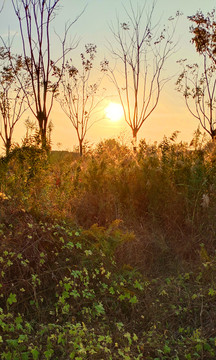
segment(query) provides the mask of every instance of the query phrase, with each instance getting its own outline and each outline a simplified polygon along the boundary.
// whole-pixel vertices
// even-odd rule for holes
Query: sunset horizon
[[[70,22],[78,17],[77,21],[71,26],[67,41],[74,43],[75,47],[69,54],[76,67],[80,68],[80,56],[86,45],[91,43],[96,46],[95,63],[91,78],[101,82],[99,91],[96,95],[99,105],[89,121],[94,122],[85,137],[90,143],[95,144],[106,138],[118,138],[122,133],[126,133],[128,137],[131,130],[124,120],[124,117],[115,122],[108,119],[105,109],[112,103],[121,105],[116,86],[106,78],[106,74],[100,74],[100,63],[107,59],[112,69],[118,65],[115,58],[110,51],[110,43],[113,35],[110,29],[110,25],[116,30],[118,16],[126,20],[128,16],[125,11],[127,5],[122,6],[121,1],[113,3],[108,12],[105,11],[107,4],[105,0],[104,5],[96,0],[89,2],[82,1],[79,5],[66,0],[65,4],[61,6],[52,22],[51,33],[55,42],[51,41],[52,56],[56,57],[55,52],[57,42],[63,36],[64,24],[59,21],[69,13],[69,8],[73,9],[71,13],[72,17],[68,16],[66,21]],[[167,9],[157,2],[154,11],[154,21],[157,22],[160,18],[159,27],[162,27],[163,23],[167,26],[167,21],[178,12],[182,13],[177,22],[172,41],[177,45],[163,66],[161,78],[169,80],[160,92],[158,104],[152,113],[143,123],[138,132],[138,139],[144,139],[148,142],[161,142],[164,136],[170,136],[174,131],[179,131],[179,141],[190,142],[194,133],[200,124],[198,120],[193,117],[186,107],[183,95],[176,90],[176,83],[181,70],[178,60],[188,57],[188,64],[201,60],[195,49],[189,29],[190,25],[188,16],[193,15],[200,9],[205,13],[213,9],[213,2],[209,0],[204,6],[202,2],[190,3],[186,2],[170,6],[171,2],[166,0]],[[61,142],[61,148],[71,150],[78,145],[76,137],[76,132],[57,102],[55,101],[49,117],[53,124],[52,139],[52,149],[58,149]],[[22,52],[17,20],[11,2],[6,2],[1,13],[3,21],[1,25],[2,39],[6,44],[10,33],[11,49],[16,55]],[[37,122],[32,112],[27,110],[14,128],[13,143],[20,143],[26,131],[24,123],[26,119]],[[95,7],[99,11],[104,12],[104,22],[101,15],[98,24],[93,23]],[[5,24],[5,18],[11,18],[10,29]],[[147,0],[145,10],[147,14],[151,7]],[[90,18],[86,24],[88,31],[82,25],[86,18]],[[120,75],[121,68],[116,68],[116,74]],[[55,33],[57,28],[61,29],[58,37]],[[145,12],[142,25],[145,26]],[[180,32],[184,26],[184,33]],[[59,48],[56,55],[59,56]],[[128,10],[130,5],[128,1]],[[3,145],[1,142],[1,150]]]

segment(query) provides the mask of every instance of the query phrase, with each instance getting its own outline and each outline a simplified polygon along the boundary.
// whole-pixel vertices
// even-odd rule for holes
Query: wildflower
[[[210,200],[208,194],[203,194],[202,199],[201,205],[203,208],[207,208],[209,205]]]
[[[0,192],[0,199],[5,200],[9,200],[8,196],[2,192]]]
[[[61,181],[60,177],[56,177],[56,180],[55,185],[59,187],[61,185]]]

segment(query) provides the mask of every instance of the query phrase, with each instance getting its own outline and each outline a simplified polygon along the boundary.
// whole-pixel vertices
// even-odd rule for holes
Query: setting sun
[[[116,121],[120,120],[123,116],[124,113],[123,110],[122,106],[120,104],[111,102],[105,109],[105,113],[107,118],[108,118],[112,121]]]

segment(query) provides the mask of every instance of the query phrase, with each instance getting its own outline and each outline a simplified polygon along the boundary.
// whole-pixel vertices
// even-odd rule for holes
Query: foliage
[[[20,74],[22,70],[22,60],[21,56],[13,56],[5,49],[6,45],[0,48],[0,110],[0,137],[2,140],[6,151],[6,155],[8,155],[11,149],[12,143],[12,138],[15,126],[22,116],[26,109],[24,106],[24,95],[21,87],[17,79],[17,76],[21,76]]]
[[[150,360],[163,359],[216,359],[216,334],[214,324],[216,285],[215,235],[216,231],[214,218],[216,206],[215,190],[216,182],[215,164],[216,154],[214,144],[205,142],[198,130],[190,145],[176,142],[177,132],[159,144],[147,144],[143,139],[136,154],[113,139],[104,141],[81,158],[71,153],[46,153],[35,144],[14,148],[9,157],[1,159],[0,166],[0,325],[1,359],[144,359]]]
[[[39,216],[63,220],[67,219],[71,222],[87,229],[96,223],[100,226],[107,226],[117,219],[122,220],[121,227],[136,232],[136,243],[126,245],[119,253],[120,258],[137,265],[146,271],[146,267],[157,272],[161,268],[172,266],[172,258],[175,257],[176,262],[181,268],[182,260],[188,263],[191,258],[197,258],[196,251],[200,243],[204,242],[209,252],[214,252],[215,225],[211,220],[215,210],[215,149],[213,145],[203,143],[201,136],[198,132],[189,146],[183,143],[176,143],[175,137],[165,138],[160,144],[148,145],[145,141],[141,141],[136,157],[126,146],[120,145],[116,140],[111,139],[101,143],[84,158],[78,158],[73,154],[52,153],[48,156],[40,149],[32,147],[26,147],[15,150],[6,164],[3,159],[0,168],[1,191],[18,201],[23,208]]]
[[[15,210],[12,215],[9,201],[3,200],[4,211],[1,215],[1,248],[0,252],[1,272],[0,276],[1,298],[0,302],[1,306],[0,320],[1,332],[1,355],[2,359],[40,358],[49,359],[55,354],[59,358],[80,358],[106,356],[112,357],[114,353],[122,352],[124,359],[130,348],[136,347],[136,342],[125,337],[122,332],[126,323],[137,303],[143,286],[139,275],[134,272],[126,276],[116,264],[113,257],[113,251],[119,242],[127,240],[129,235],[119,232],[117,224],[113,223],[106,229],[95,226],[87,230],[70,227],[63,223],[46,223],[36,220],[23,210]]]
[[[216,50],[215,46],[216,44],[216,33],[215,10],[204,15],[200,10],[193,16],[188,17],[192,24],[190,31],[192,35],[192,43],[194,43],[196,50],[201,56],[202,60],[201,64],[185,65],[185,60],[180,60],[183,70],[177,81],[177,87],[178,91],[182,92],[185,99],[186,105],[189,111],[199,122],[202,127],[212,138],[214,140],[216,135],[215,122],[216,122],[215,117],[215,92],[216,80],[215,76],[216,64],[216,56],[215,58]]]
[[[191,32],[193,36],[192,41],[195,45],[196,49],[198,53],[206,55],[215,63],[216,61],[215,55],[216,53],[216,38],[215,36],[216,32],[215,13],[215,9],[214,9],[210,12],[208,12],[205,16],[201,11],[197,11],[196,15],[190,16],[188,17],[192,24],[190,28],[190,32]]]

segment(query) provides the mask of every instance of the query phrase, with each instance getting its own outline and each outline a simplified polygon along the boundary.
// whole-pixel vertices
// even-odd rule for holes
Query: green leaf
[[[211,348],[210,344],[206,343],[205,343],[203,347],[204,347],[204,350],[211,351],[212,348]]]
[[[101,335],[98,337],[98,341],[100,342],[104,341],[105,337]]]
[[[144,289],[141,283],[140,283],[136,280],[135,279],[134,288],[138,288],[137,289],[142,291]]]
[[[213,296],[216,294],[216,291],[214,289],[210,288],[208,294],[208,295]]]
[[[113,287],[110,287],[109,290],[110,294],[114,295],[115,293],[115,291]]]
[[[134,332],[133,336],[133,340],[136,341],[138,340],[138,338],[136,334]]]
[[[92,251],[90,250],[85,250],[86,257],[87,256],[91,256],[92,255]]]
[[[198,344],[194,347],[197,349],[195,350],[199,352],[202,351],[202,344],[198,343],[200,344]]]
[[[71,352],[69,356],[71,357],[69,358],[73,360],[75,357],[76,353],[74,351],[72,352]]]
[[[16,339],[7,339],[6,341],[8,345],[14,348],[17,348],[18,344],[18,340]]]
[[[78,249],[82,249],[82,247],[81,243],[77,242],[76,245],[77,250]]]
[[[15,318],[15,321],[17,330],[22,330],[23,328],[23,326],[21,325],[23,321],[22,317],[19,315],[19,316]]]
[[[21,359],[24,360],[29,360],[29,352],[23,352],[21,355]]]
[[[12,305],[12,304],[17,302],[16,295],[17,294],[10,293],[10,294],[7,300],[7,304]]]
[[[99,304],[95,304],[94,306],[96,310],[98,315],[101,315],[105,313],[105,310],[102,303],[97,303]]]
[[[32,349],[31,351],[33,358],[33,360],[38,360],[39,358],[39,351],[36,349]]]
[[[54,352],[55,351],[51,349],[44,352],[44,354],[46,359],[51,359],[52,356]]]
[[[129,302],[132,304],[136,304],[138,301],[136,296],[134,295],[130,300]]]
[[[69,248],[73,248],[74,246],[73,242],[68,242],[66,246]]]
[[[65,283],[64,286],[65,290],[68,291],[70,290],[71,286],[71,284],[69,283]]]
[[[117,324],[116,322],[116,325],[118,329],[118,330],[122,330],[124,328],[124,324],[122,322],[118,322]]]
[[[78,297],[80,297],[80,295],[76,289],[74,289],[74,290],[70,292],[70,296],[71,295],[76,299]]]
[[[167,344],[165,344],[164,349],[164,353],[166,354],[170,353],[171,349]]]
[[[6,352],[2,353],[2,356],[4,356],[3,359],[8,360],[12,360],[12,353],[10,352],[4,353]]]

